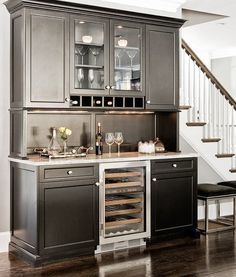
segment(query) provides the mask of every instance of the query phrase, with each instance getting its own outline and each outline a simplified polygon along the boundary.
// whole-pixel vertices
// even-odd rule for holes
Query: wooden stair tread
[[[191,106],[187,105],[186,106],[184,105],[180,106],[179,105],[179,109],[183,110],[187,110],[191,108]]]
[[[186,125],[190,127],[197,126],[203,126],[207,124],[204,122],[187,122]]]
[[[207,139],[202,139],[202,142],[206,143],[210,142],[208,143],[213,142],[218,142],[222,139],[220,138],[205,138]]]
[[[234,154],[230,153],[225,153],[221,154],[216,154],[215,156],[218,158],[229,158],[234,156]]]

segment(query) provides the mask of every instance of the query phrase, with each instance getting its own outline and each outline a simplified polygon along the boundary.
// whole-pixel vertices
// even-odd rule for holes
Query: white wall
[[[211,61],[211,65],[212,71],[217,78],[231,95],[232,96],[236,99],[236,56],[232,57],[228,57],[213,59]]]
[[[9,231],[10,227],[10,192],[9,169],[8,155],[9,153],[9,114],[8,110],[9,106],[10,82],[10,42],[10,17],[4,5],[0,2],[0,177],[0,232]]]

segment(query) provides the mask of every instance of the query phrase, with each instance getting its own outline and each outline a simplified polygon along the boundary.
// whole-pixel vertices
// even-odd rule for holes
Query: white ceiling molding
[[[137,0],[101,0],[102,2],[117,3],[130,6],[146,8],[160,10],[170,12],[176,12],[180,6],[186,2],[188,0]]]

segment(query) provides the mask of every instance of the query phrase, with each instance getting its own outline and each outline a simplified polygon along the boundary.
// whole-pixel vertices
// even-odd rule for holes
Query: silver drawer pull
[[[177,164],[172,164],[172,167],[177,168]]]
[[[149,100],[147,100],[146,103],[149,104],[152,102]]]
[[[152,181],[155,182],[158,180],[156,178],[152,178]]]
[[[108,105],[110,106],[114,103],[112,101],[108,101],[107,104]]]
[[[97,100],[95,103],[98,105],[102,104],[101,103],[101,100]]]
[[[71,170],[67,171],[67,175],[71,175],[73,172],[74,171]]]
[[[98,182],[95,183],[96,186],[100,186],[100,183]]]

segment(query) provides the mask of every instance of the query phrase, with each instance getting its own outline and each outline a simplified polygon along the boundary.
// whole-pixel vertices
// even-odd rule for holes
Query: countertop
[[[40,155],[30,155],[27,160],[25,160],[14,158],[9,158],[9,160],[18,163],[32,165],[36,166],[63,165],[71,164],[92,163],[101,163],[116,162],[139,161],[149,160],[168,159],[177,159],[194,157],[198,157],[198,153],[181,153],[171,152],[151,154],[143,154],[136,152],[126,152],[119,155],[116,153],[112,153],[111,155],[107,154],[103,154],[102,156],[97,156],[94,154],[90,154],[86,157],[80,158],[68,158],[54,159],[50,159],[43,157],[38,156]]]

